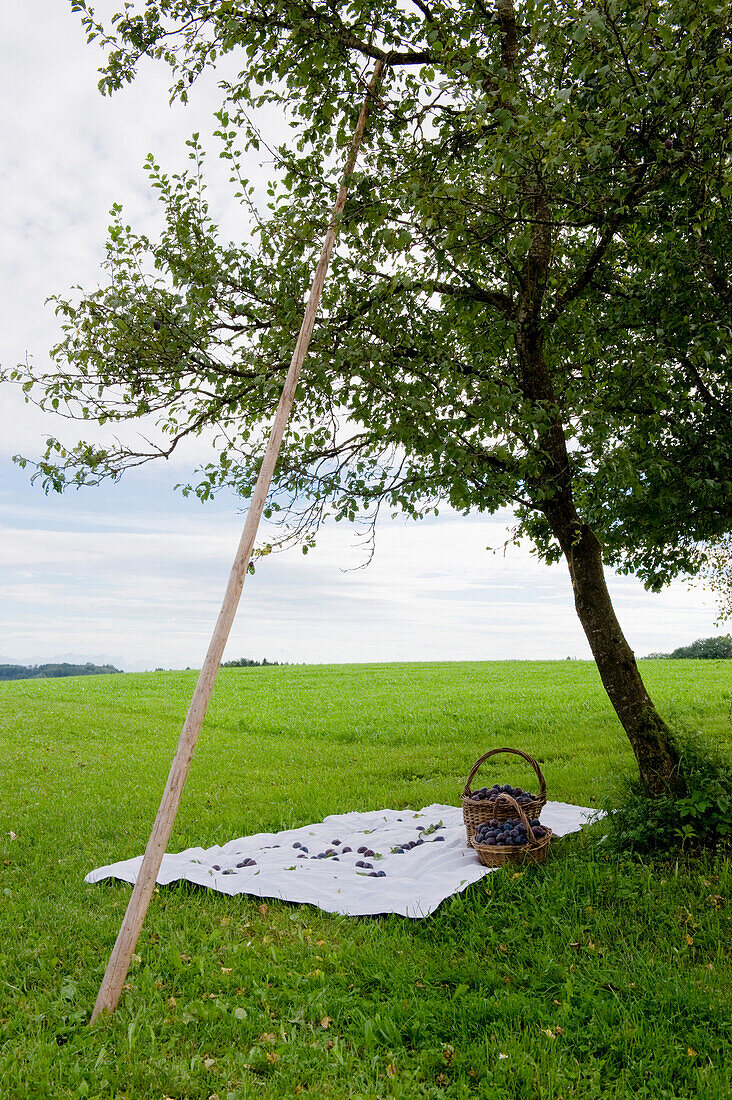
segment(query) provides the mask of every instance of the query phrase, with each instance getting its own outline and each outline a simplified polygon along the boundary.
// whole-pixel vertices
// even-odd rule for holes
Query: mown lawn
[[[545,867],[495,873],[420,922],[388,917],[351,920],[276,902],[224,898],[183,884],[155,894],[122,1002],[115,1016],[92,1030],[86,1025],[130,889],[114,882],[87,887],[82,878],[91,867],[137,854],[144,848],[196,675],[183,672],[16,682],[0,685],[0,815],[3,861],[0,900],[0,1097],[228,1098],[319,1094],[332,1097],[725,1097],[730,1097],[732,1060],[730,868],[723,857],[655,866],[608,857],[596,833],[558,843]],[[590,663],[568,662],[295,667],[222,670],[170,846],[218,843],[249,832],[297,825],[351,809],[457,802],[470,765],[485,749],[501,744],[520,746],[541,759],[551,798],[593,806],[604,796],[614,774],[632,764],[629,749]],[[643,663],[645,681],[667,718],[732,745],[732,670],[727,661],[661,661]],[[501,759],[485,778],[532,785],[526,766]]]

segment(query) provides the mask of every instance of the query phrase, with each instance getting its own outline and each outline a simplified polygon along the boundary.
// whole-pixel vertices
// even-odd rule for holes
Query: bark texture
[[[600,544],[593,531],[584,523],[575,528],[574,537],[567,543],[566,538],[560,539],[572,581],[576,610],[594,656],[604,687],[633,748],[645,788],[652,794],[683,793],[684,783],[679,771],[679,760],[670,731],[658,713],[643,683],[633,652],[624,636],[614,610],[606,584]]]

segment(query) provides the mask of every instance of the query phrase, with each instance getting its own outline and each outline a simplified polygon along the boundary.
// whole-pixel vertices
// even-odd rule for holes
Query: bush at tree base
[[[649,796],[638,779],[625,777],[620,782],[620,789],[609,796],[603,808],[608,811],[606,844],[614,851],[663,856],[675,854],[680,849],[698,850],[732,846],[732,760],[726,750],[707,741],[698,733],[682,733],[675,738],[686,790],[684,798]]]

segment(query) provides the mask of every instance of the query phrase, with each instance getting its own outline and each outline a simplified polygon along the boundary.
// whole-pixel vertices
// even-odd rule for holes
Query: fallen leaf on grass
[[[326,1016],[320,1020],[320,1026],[324,1029],[328,1029],[332,1021],[332,1017]]]
[[[698,1056],[698,1052],[691,1047],[687,1047],[687,1055],[690,1057],[696,1057]]]
[[[280,1060],[280,1056],[277,1052],[271,1051],[266,1053],[266,1060],[272,1064],[276,1063]]]
[[[215,1064],[216,1058],[209,1057],[204,1059],[204,1065],[206,1069],[210,1068]]]

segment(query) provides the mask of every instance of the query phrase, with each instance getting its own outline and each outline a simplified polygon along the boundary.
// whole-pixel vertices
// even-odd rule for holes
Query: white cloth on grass
[[[380,810],[328,816],[323,822],[276,833],[260,833],[206,849],[194,848],[164,856],[156,881],[163,886],[182,879],[230,895],[244,894],[314,905],[326,911],[351,916],[393,913],[413,918],[429,916],[445,898],[461,891],[493,870],[483,866],[467,843],[461,807],[434,804],[419,810]],[[547,801],[540,818],[558,837],[578,830],[596,811],[563,803]],[[135,883],[142,856],[98,868],[85,876],[89,884],[111,877]],[[423,843],[399,854],[391,850],[421,837]],[[370,857],[356,850],[364,846],[375,853]],[[318,854],[332,850],[335,854],[318,859]],[[371,877],[370,871],[385,872],[382,877]],[[252,866],[238,866],[246,860],[256,861]],[[366,868],[356,866],[357,860],[372,865]]]

